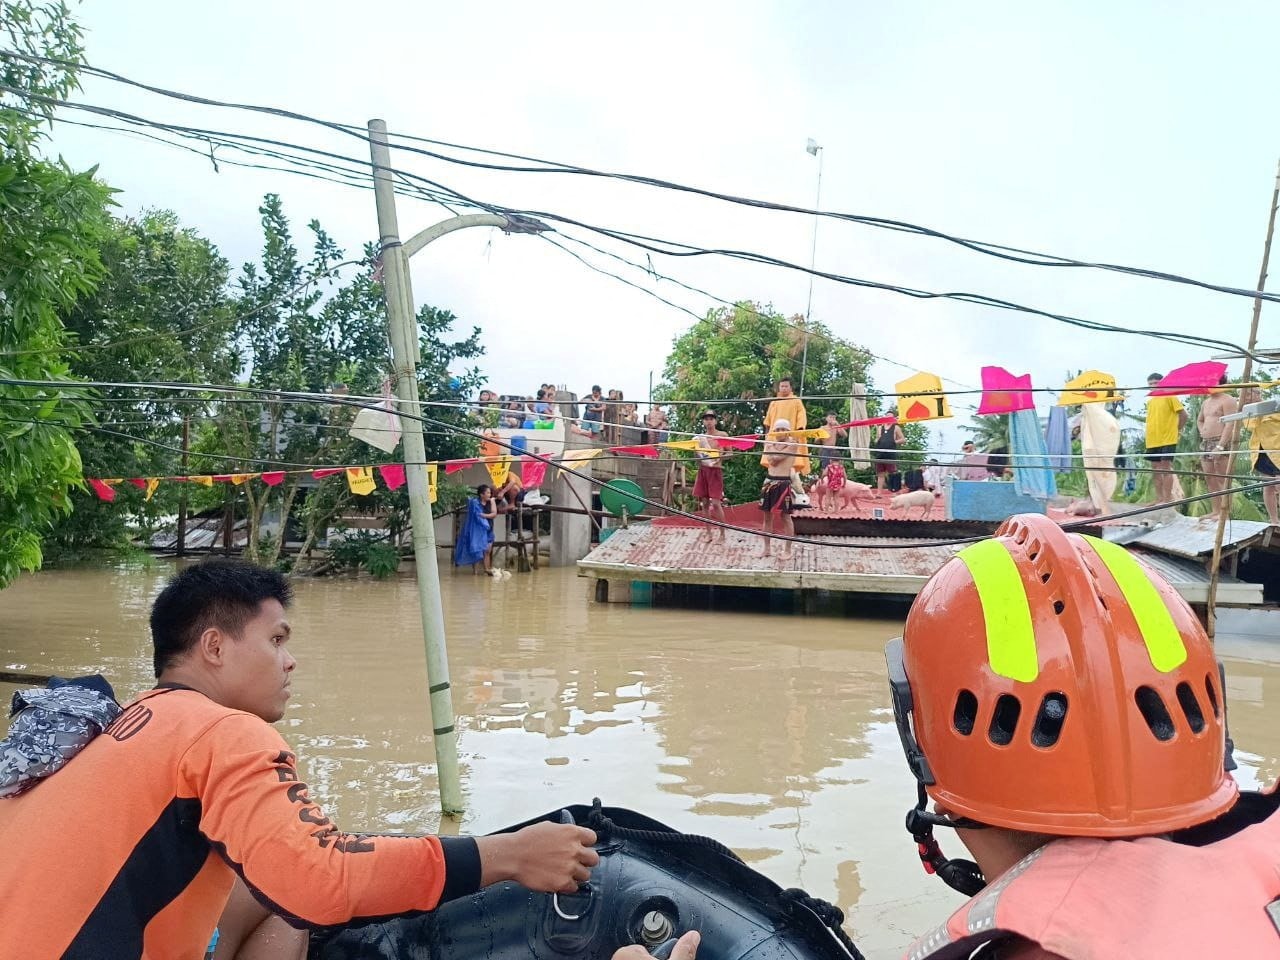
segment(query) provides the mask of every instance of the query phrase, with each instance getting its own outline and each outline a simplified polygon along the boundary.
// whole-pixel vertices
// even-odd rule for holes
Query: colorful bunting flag
[[[717,437],[716,439],[719,446],[723,449],[730,449],[742,451],[747,451],[752,449],[760,438],[758,434],[744,437]]]
[[[603,452],[602,448],[586,448],[566,451],[561,458],[560,463],[562,467],[591,460]]]
[[[161,482],[159,478],[151,477],[152,478],[146,478],[145,498],[144,496],[145,501],[150,501]]]
[[[898,422],[914,422],[935,419],[950,418],[952,415],[947,397],[943,393],[943,386],[940,378],[932,373],[920,372],[895,385],[895,391],[898,395]]]
[[[524,457],[521,462],[521,480],[524,487],[530,489],[540,487],[545,477],[547,466],[545,460]]]
[[[617,447],[609,448],[611,452],[619,454],[649,458],[656,458],[660,455],[657,447],[653,445],[639,445],[635,446]]]
[[[313,478],[319,480],[334,475],[342,473],[344,468],[321,468],[313,471],[312,474]]]
[[[494,488],[499,489],[503,487],[506,483],[510,472],[512,457],[508,456],[504,456],[493,462],[486,463],[486,468],[493,484]]]
[[[405,467],[401,464],[382,464],[377,468],[388,490],[394,491],[406,483]],[[431,464],[430,469],[434,474],[435,465]]]
[[[1227,370],[1227,364],[1214,361],[1204,361],[1185,365],[1168,373],[1151,392],[1149,396],[1201,395],[1213,392],[1212,388],[1218,387]]]
[[[982,415],[1000,415],[1028,409],[1034,409],[1031,375],[1015,376],[1002,367],[992,366],[985,366],[980,369],[983,392],[977,414]]]
[[[1107,402],[1118,398],[1116,380],[1113,375],[1096,370],[1089,370],[1067,382],[1055,405],[1062,406],[1103,402]]]
[[[277,486],[284,482],[286,474],[284,471],[263,472],[260,477],[265,484],[271,487]]]
[[[196,476],[188,476],[186,479],[187,481],[208,487],[212,486],[214,479],[212,475],[200,475]]]
[[[87,479],[88,484],[100,500],[106,502],[113,502],[116,497],[116,492],[107,482],[99,479]]]
[[[481,462],[479,458],[464,459],[448,461],[445,462],[445,473],[449,475]]]
[[[231,475],[230,480],[232,484],[237,486],[242,485],[248,480],[258,475],[259,474],[245,473]]]
[[[438,464],[432,463],[427,465],[427,469],[429,493],[429,503],[433,504],[437,502],[438,492]]]
[[[147,485],[147,480],[144,478],[136,477],[134,478],[128,478],[128,482],[135,487],[139,489],[145,489]]]
[[[697,449],[699,442],[695,439],[686,439],[688,440],[669,441],[661,443],[660,446],[670,449],[677,450],[687,450],[692,451]]]
[[[373,478],[372,469],[368,467],[355,467],[345,469],[348,486],[353,495],[366,496],[376,491],[376,483]]]

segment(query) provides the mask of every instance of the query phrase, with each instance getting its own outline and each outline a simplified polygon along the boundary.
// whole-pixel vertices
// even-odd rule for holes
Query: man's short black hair
[[[783,382],[790,384],[792,383],[791,378],[784,376],[779,379],[778,381],[779,387]]]
[[[240,560],[219,558],[206,560],[186,568],[172,577],[153,605],[150,620],[154,648],[153,665],[157,677],[190,650],[204,631],[212,627],[220,628],[233,635],[238,635],[247,621],[256,615],[262,602],[273,598],[287,608],[294,598],[288,581],[279,572]]]
[[[598,385],[593,385],[590,390],[594,393],[601,392],[602,388]]]
[[[1150,373],[1147,379],[1148,383],[1154,380],[1158,381],[1164,379],[1164,374],[1158,373]]]

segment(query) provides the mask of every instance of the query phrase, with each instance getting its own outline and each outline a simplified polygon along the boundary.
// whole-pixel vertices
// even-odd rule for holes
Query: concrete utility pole
[[[509,233],[541,233],[551,228],[535,220],[514,215],[478,214],[452,217],[420,232],[404,243],[400,242],[386,122],[376,118],[368,123],[385,297],[393,361],[392,376],[403,414],[403,439],[417,585],[426,654],[433,733],[442,812],[455,817],[464,811],[458,763],[457,740],[452,702],[433,518],[430,507],[427,469],[416,370],[420,347],[408,263],[410,256],[441,236],[466,227],[498,227]]]

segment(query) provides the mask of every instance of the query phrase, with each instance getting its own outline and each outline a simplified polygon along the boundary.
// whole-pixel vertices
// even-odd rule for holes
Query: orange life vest
[[[1254,960],[1280,959],[1280,818],[1273,789],[1270,816],[1200,847],[1157,836],[1132,840],[1060,839],[1030,854],[962,906],[947,922],[916,942],[907,953],[908,960],[948,960],[987,955],[977,951],[984,945],[1017,936],[1068,960],[1168,960],[1174,958],[1247,958]]]

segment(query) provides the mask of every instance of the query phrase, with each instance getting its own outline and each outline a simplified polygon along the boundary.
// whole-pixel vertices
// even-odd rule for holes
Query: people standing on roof
[[[793,506],[792,482],[794,474],[792,466],[798,447],[791,439],[791,424],[783,417],[774,422],[774,429],[767,435],[763,450],[767,473],[762,487],[760,505],[762,511],[764,536],[760,557],[769,557],[772,552],[773,538],[769,535],[776,532],[788,537],[794,536],[794,527],[791,517]],[[792,555],[792,540],[783,540],[778,555],[782,560],[790,559]]]
[[[905,433],[895,419],[895,423],[881,425],[879,433],[872,445],[871,454],[874,465],[877,491],[883,491],[887,488],[895,493],[901,486],[901,477],[898,464],[898,450],[906,444]],[[897,413],[896,408],[890,408],[886,415],[896,417]]]
[[[777,396],[769,404],[764,419],[765,433],[775,432],[780,429],[777,424],[781,421],[787,421],[789,431],[800,432],[805,430],[807,422],[807,415],[803,401],[794,395],[790,378],[784,377],[778,381],[776,389]],[[808,447],[802,444],[797,444],[790,469],[800,476],[808,474],[811,468]],[[761,457],[761,466],[769,467],[766,456]]]
[[[1244,426],[1250,430],[1250,447],[1253,471],[1265,480],[1276,481],[1280,476],[1280,412],[1244,421]],[[1273,526],[1280,526],[1280,482],[1273,482],[1261,490],[1269,521]],[[1242,395],[1242,402],[1251,403],[1260,401],[1261,395],[1257,389],[1251,387],[1247,392],[1247,399]]]
[[[1229,451],[1234,435],[1233,423],[1224,423],[1222,417],[1238,412],[1239,404],[1229,391],[1227,378],[1225,373],[1220,380],[1219,388],[1213,391],[1202,401],[1197,417],[1197,429],[1202,456],[1200,466],[1209,493],[1221,493],[1227,488],[1229,479],[1227,475],[1230,463]],[[1224,502],[1215,498],[1211,503],[1210,511],[1205,515],[1215,519]]]
[[[593,385],[584,405],[583,427],[594,436],[600,435],[604,427],[605,404],[600,385]]]
[[[696,444],[695,453],[698,463],[693,492],[705,513],[721,523],[725,523],[724,504],[723,452],[716,438],[729,435],[717,427],[718,416],[714,410],[705,410],[701,416],[702,432],[695,437]],[[708,525],[701,536],[707,542],[724,542],[725,529]]]
[[[1175,396],[1149,396],[1146,402],[1145,436],[1147,463],[1153,471],[1154,503],[1167,503],[1173,499],[1174,476],[1172,469],[1180,432],[1188,418],[1181,401]],[[1165,378],[1161,373],[1151,373],[1147,380],[1149,387],[1153,389]]]

